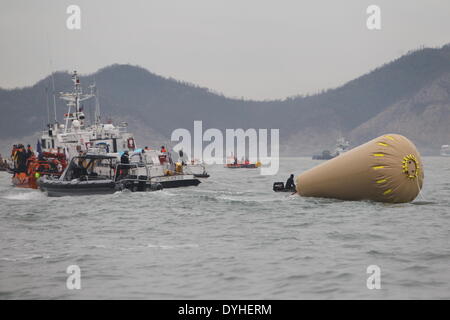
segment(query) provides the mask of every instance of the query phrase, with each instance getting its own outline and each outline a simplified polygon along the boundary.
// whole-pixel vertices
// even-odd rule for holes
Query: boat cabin
[[[116,156],[102,155],[91,155],[87,154],[87,155],[73,157],[70,163],[63,176],[62,180],[69,181],[76,179],[83,180],[114,180],[118,160]]]

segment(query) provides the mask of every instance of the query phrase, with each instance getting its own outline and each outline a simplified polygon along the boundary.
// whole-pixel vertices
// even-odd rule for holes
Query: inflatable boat
[[[256,168],[260,167],[261,164],[258,162],[256,163],[229,163],[224,166],[227,168],[235,169],[238,168]]]
[[[127,174],[129,167],[125,168],[123,164],[117,164],[117,156],[94,154],[88,154],[82,156],[74,157],[67,168],[59,179],[45,176],[38,180],[38,184],[41,190],[49,196],[67,196],[88,195],[109,194],[126,189],[133,191],[154,191],[163,189],[162,184],[147,179],[147,177],[135,176],[131,176]]]
[[[46,177],[42,177],[38,182],[39,186],[42,191],[46,192],[48,196],[54,196],[52,197],[63,196],[67,196],[103,194],[110,194],[119,190],[116,188],[116,184],[113,180],[107,179],[95,180],[81,181],[80,179],[76,179],[69,181],[56,180],[52,180]]]
[[[299,196],[312,197],[333,198],[343,200],[368,200],[391,203],[405,203],[413,201],[421,191],[424,178],[423,164],[419,153],[414,144],[404,136],[397,134],[386,134],[372,140],[304,172],[296,177],[296,188]]]
[[[43,152],[37,157],[34,155],[27,160],[25,168],[21,169],[11,169],[10,172],[13,175],[11,180],[13,185],[20,188],[28,188],[37,189],[38,185],[37,180],[41,177],[47,176],[48,177],[59,177],[67,166],[67,162],[64,154],[59,153]]]
[[[210,176],[209,174],[205,172],[205,173],[198,174],[194,174],[192,175],[196,178],[209,178]]]

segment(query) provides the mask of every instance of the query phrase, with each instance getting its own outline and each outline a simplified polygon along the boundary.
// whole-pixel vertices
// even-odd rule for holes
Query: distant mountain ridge
[[[446,73],[423,88],[411,97],[406,98],[390,106],[369,120],[361,124],[349,133],[349,138],[358,143],[362,142],[360,137],[373,136],[377,136],[382,134],[387,131],[392,132],[402,132],[405,136],[413,137],[416,143],[425,148],[428,146],[435,149],[439,148],[443,144],[450,144],[449,128],[450,124],[450,73]]]
[[[139,142],[150,145],[169,140],[171,132],[177,128],[192,129],[194,120],[203,120],[204,128],[279,128],[283,155],[308,155],[332,147],[337,137],[341,135],[347,137],[353,145],[369,140],[382,133],[393,132],[407,135],[424,153],[436,153],[441,144],[450,143],[450,97],[450,44],[440,48],[427,48],[411,52],[337,88],[328,90],[316,95],[291,97],[282,100],[260,101],[233,99],[194,85],[159,76],[139,67],[127,65],[113,65],[99,70],[95,73],[80,77],[84,88],[95,82],[99,90],[100,102],[103,116],[127,121],[132,132],[136,133]],[[2,152],[11,141],[21,141],[21,137],[31,137],[44,128],[47,121],[46,91],[51,92],[51,78],[47,77],[30,87],[10,90],[0,89],[0,131]],[[69,72],[58,72],[54,74],[56,92],[70,91],[72,86]],[[58,112],[60,120],[66,109],[62,101],[58,101]],[[94,102],[85,102],[85,110],[89,117]],[[52,111],[52,99],[49,92],[50,107]]]

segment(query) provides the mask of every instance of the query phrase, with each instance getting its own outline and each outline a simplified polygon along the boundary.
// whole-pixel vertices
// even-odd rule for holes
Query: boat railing
[[[115,173],[114,181],[139,181],[137,182],[144,181],[148,181],[150,177],[150,173],[149,170],[147,166],[141,163],[133,163],[127,164],[121,163],[117,163],[115,167]],[[138,174],[136,175],[131,175],[127,173],[127,175],[121,175],[119,170],[127,169],[125,170],[133,169],[137,169],[140,168],[145,168],[146,173],[144,177],[146,178],[140,178],[143,176]]]

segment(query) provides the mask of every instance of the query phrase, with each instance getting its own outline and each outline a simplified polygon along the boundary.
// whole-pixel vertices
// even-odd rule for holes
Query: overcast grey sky
[[[33,84],[51,72],[49,61],[51,56],[54,70],[78,70],[82,73],[91,73],[104,66],[115,63],[128,63],[142,66],[160,75],[190,82],[221,92],[228,96],[259,99],[280,98],[297,94],[312,93],[318,90],[337,86],[362,74],[419,46],[440,46],[450,42],[450,0],[312,0],[308,1],[294,0],[129,0],[125,1],[83,0],[0,0],[1,49],[0,54],[0,87],[8,88]],[[366,26],[366,8],[373,3],[381,7],[382,31],[369,31]],[[81,7],[81,30],[67,30],[66,25],[66,7],[74,3]]]

